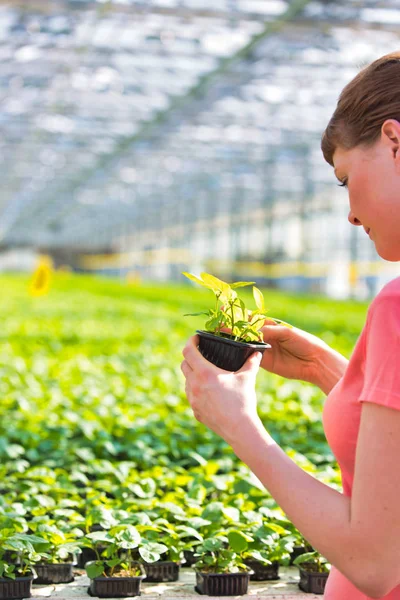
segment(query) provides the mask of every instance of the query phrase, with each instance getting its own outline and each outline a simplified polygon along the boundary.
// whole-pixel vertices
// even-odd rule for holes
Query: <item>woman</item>
[[[324,596],[327,600],[365,600],[369,598],[400,599],[400,277],[386,285],[370,305],[366,323],[349,362],[317,338],[298,329],[291,329],[265,322],[263,337],[273,347],[262,356],[254,353],[240,371],[232,373],[219,369],[204,359],[197,349],[197,336],[190,339],[183,352],[182,370],[186,378],[186,393],[196,418],[226,440],[238,457],[250,467],[301,533],[333,565]],[[382,258],[391,261],[400,261],[400,51],[381,58],[362,70],[344,89],[322,139],[322,148],[325,159],[334,167],[336,176],[348,190],[350,207],[349,222],[356,226],[363,226]],[[255,378],[260,365],[267,370],[285,377],[303,380],[317,385],[328,395],[323,412],[323,422],[328,443],[336,457],[342,473],[343,494],[318,481],[295,464],[271,438],[258,417],[255,390]]]

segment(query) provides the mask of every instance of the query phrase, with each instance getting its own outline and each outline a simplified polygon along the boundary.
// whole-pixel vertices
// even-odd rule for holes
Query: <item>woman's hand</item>
[[[297,328],[278,325],[268,319],[262,330],[264,341],[271,344],[271,348],[265,351],[262,359],[261,366],[268,371],[290,379],[296,379],[309,382],[319,386],[327,394],[343,374],[347,366],[347,360],[341,355],[316,336]]]
[[[197,348],[199,340],[198,336],[192,336],[186,345],[183,351],[184,360],[180,366],[186,379],[186,394],[196,419],[211,429],[225,440],[228,444],[233,445],[240,435],[244,424],[251,422],[258,423],[257,404],[255,389],[255,382],[261,359],[261,353],[257,352],[251,355],[242,368],[234,373],[218,368],[203,357]]]

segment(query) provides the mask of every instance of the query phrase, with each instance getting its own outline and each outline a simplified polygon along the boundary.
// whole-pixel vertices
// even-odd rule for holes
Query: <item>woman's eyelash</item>
[[[347,187],[347,180],[343,180],[343,182],[338,184],[336,184],[340,187]]]

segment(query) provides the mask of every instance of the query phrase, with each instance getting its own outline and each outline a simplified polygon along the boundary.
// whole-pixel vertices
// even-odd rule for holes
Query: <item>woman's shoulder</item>
[[[375,299],[375,301],[379,299],[388,297],[393,296],[400,296],[400,277],[398,277],[394,279],[385,284],[377,295]]]
[[[388,310],[392,307],[396,309],[400,312],[400,277],[398,277],[385,284],[377,295],[372,302],[369,308],[369,315],[378,309],[384,310],[385,306]]]

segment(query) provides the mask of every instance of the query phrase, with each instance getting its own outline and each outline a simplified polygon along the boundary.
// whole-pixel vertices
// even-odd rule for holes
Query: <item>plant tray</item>
[[[35,570],[38,576],[35,580],[35,584],[50,584],[69,583],[74,581],[73,570],[73,563],[61,563],[59,564],[35,564]]]
[[[102,598],[122,598],[140,596],[141,594],[140,589],[142,580],[145,576],[138,576],[136,577],[97,577],[91,580],[89,589],[88,590],[89,595]]]
[[[201,330],[197,330],[200,339],[199,344],[199,350],[206,359],[218,367],[226,370],[236,372],[242,367],[251,354],[257,351],[263,353],[271,345],[259,342],[242,342],[233,340],[230,338],[222,335],[218,336],[206,331]]]
[[[144,563],[144,567],[146,574],[146,583],[165,582],[173,582],[179,580],[179,574],[180,564],[170,561],[158,561],[160,562],[148,563]]]
[[[0,578],[0,600],[16,600],[30,598],[32,594],[32,586],[33,576],[23,577],[17,578],[13,580],[6,578]]]
[[[251,581],[258,581],[279,580],[279,562],[275,561],[270,565],[265,565],[257,560],[249,559],[245,560],[245,564],[251,569],[250,578]]]
[[[329,574],[328,572],[322,573],[308,571],[299,567],[300,574],[300,578],[299,587],[302,591],[309,593],[318,594],[324,594],[325,587]]]
[[[207,573],[196,571],[196,583],[195,590],[200,594],[214,596],[232,596],[243,595],[247,594],[250,574],[246,572],[221,574]]]

